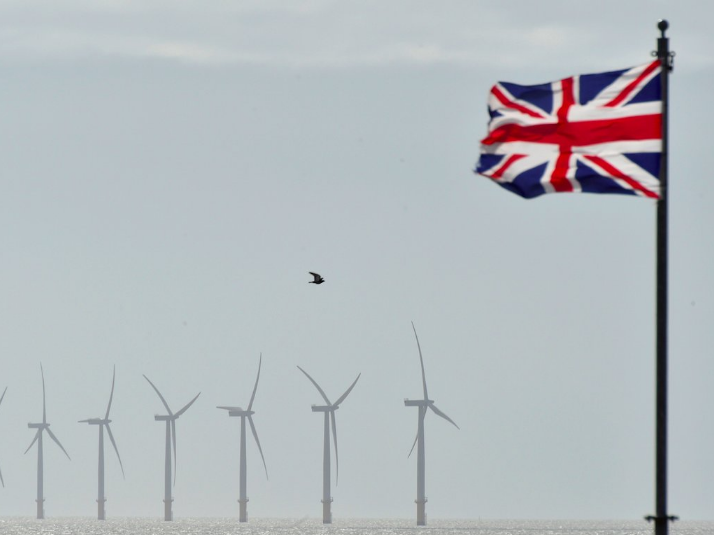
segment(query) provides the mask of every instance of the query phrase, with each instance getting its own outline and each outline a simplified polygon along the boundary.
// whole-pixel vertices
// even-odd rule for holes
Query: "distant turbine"
[[[414,400],[404,399],[405,406],[419,406],[418,425],[417,435],[410,451],[409,457],[417,444],[417,498],[415,502],[417,505],[417,525],[426,525],[426,516],[425,505],[427,500],[425,494],[425,459],[424,436],[424,420],[428,409],[431,409],[434,413],[448,421],[458,428],[458,425],[434,405],[434,401],[428,398],[423,359],[418,337],[413,322],[412,325],[416,339],[419,353],[423,383],[424,398],[420,400]]]
[[[173,520],[171,488],[171,446],[173,443],[174,469],[174,484],[175,486],[176,458],[176,439],[175,422],[195,401],[199,397],[200,391],[192,400],[176,413],[172,412],[164,398],[154,384],[144,375],[143,375],[155,391],[161,400],[168,413],[167,415],[155,415],[155,421],[166,421],[165,462],[165,496],[164,500],[165,506],[165,521],[169,521]]]
[[[265,469],[266,479],[268,476],[267,467],[254,423],[252,417],[255,413],[252,408],[256,393],[262,364],[262,354],[261,354],[258,371],[253,391],[246,411],[240,407],[218,406],[217,408],[229,411],[229,417],[241,417],[240,457],[240,494],[239,498],[240,510],[239,522],[247,522],[247,474],[246,451],[246,419],[248,420],[253,435],[261,455]]]
[[[334,441],[335,453],[336,475],[336,485],[338,480],[339,470],[336,427],[335,412],[353,389],[361,375],[360,373],[355,380],[337,401],[333,404],[327,397],[325,393],[312,377],[304,370],[298,366],[300,370],[315,386],[326,403],[327,404],[322,406],[312,405],[312,412],[324,412],[324,432],[323,465],[323,523],[328,524],[332,522],[331,504],[332,500],[330,487],[331,483],[330,470],[330,424],[332,427],[332,432]]]
[[[0,398],[0,405],[1,405],[6,393],[7,389],[7,387],[6,387],[1,397]],[[0,471],[0,483],[2,483],[3,488],[4,486],[4,481],[3,479],[1,469]]]
[[[98,520],[105,520],[106,516],[105,511],[105,503],[106,501],[104,489],[104,432],[105,426],[113,447],[117,455],[123,475],[124,477],[124,472],[122,463],[115,440],[110,427],[111,420],[109,419],[109,415],[112,402],[115,382],[115,367],[114,369],[111,391],[108,404],[104,418],[92,418],[79,421],[79,423],[86,423],[90,425],[97,425],[99,430],[98,477],[98,496],[97,500],[98,508]]]
[[[52,440],[60,447],[70,461],[71,460],[66,451],[52,431],[49,428],[50,425],[46,419],[45,386],[44,375],[43,369],[41,364],[42,383],[43,389],[43,418],[41,423],[28,423],[28,428],[32,428],[37,429],[35,437],[25,452],[25,455],[35,443],[38,443],[37,480],[37,519],[44,519],[43,473],[43,431],[46,431]]]

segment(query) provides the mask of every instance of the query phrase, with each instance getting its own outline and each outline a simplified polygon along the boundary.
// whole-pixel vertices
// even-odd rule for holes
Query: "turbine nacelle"
[[[28,423],[28,428],[41,429],[46,429],[51,425],[48,423]]]
[[[254,412],[256,411],[240,410],[233,410],[229,411],[229,416],[232,417],[247,417],[251,416],[256,413]]]
[[[247,417],[252,416],[256,412],[250,409],[245,410],[241,407],[223,406],[217,406],[217,408],[229,411],[229,416],[234,417],[232,416],[239,417]]]
[[[333,405],[317,406],[319,405],[312,405],[311,408],[313,412],[333,412],[338,409],[339,409],[339,406]]]
[[[174,421],[179,418],[175,415],[155,415],[154,417],[156,421]]]
[[[435,403],[433,402],[435,401],[426,399],[416,400],[404,399],[404,402],[405,406],[431,406]]]
[[[95,418],[89,418],[91,419],[87,419],[78,421],[78,423],[87,423],[90,425],[107,425],[113,421],[109,419]]]

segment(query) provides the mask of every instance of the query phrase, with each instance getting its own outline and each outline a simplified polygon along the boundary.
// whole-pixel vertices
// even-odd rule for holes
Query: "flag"
[[[481,142],[481,153],[475,172],[491,179],[503,187],[525,198],[532,198],[546,193],[575,192],[632,194],[652,198],[660,198],[659,173],[662,148],[662,102],[660,82],[661,66],[659,59],[650,63],[624,70],[602,73],[578,75],[554,82],[527,86],[499,81],[492,89],[488,99],[490,117],[487,136]]]

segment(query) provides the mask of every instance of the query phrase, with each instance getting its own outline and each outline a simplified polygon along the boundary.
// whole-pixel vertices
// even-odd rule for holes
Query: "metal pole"
[[[44,429],[39,429],[38,446],[37,476],[37,497],[36,501],[37,505],[37,519],[44,519],[44,503],[43,478],[43,436]]]
[[[655,521],[655,535],[668,535],[669,522],[678,518],[667,514],[667,456],[668,360],[667,356],[668,298],[668,160],[668,81],[669,73],[672,69],[672,55],[669,51],[669,39],[664,35],[670,24],[665,20],[659,20],[658,25],[661,34],[657,41],[657,56],[661,64],[662,130],[662,149],[660,165],[660,194],[657,211],[657,260],[656,283],[657,288],[656,345],[656,515],[646,517],[648,521]]]
[[[424,424],[425,415],[427,409],[426,405],[419,405],[419,414],[417,448],[417,525],[422,526],[426,526],[426,513],[425,506],[426,502],[425,487],[425,447]]]
[[[104,487],[104,440],[103,438],[104,424],[99,424],[99,441],[98,464],[98,497],[97,501],[98,505],[98,520],[105,520],[105,501],[106,503]]]
[[[240,491],[240,497],[239,502],[240,506],[239,517],[239,522],[247,522],[247,504],[248,500],[247,495],[247,473],[246,450],[246,428],[245,423],[246,417],[242,414],[241,419],[240,454]]]
[[[330,453],[330,410],[324,412],[324,437],[323,460],[323,497],[322,501],[323,505],[323,524],[331,524],[332,522],[331,504],[332,500],[331,493]]]
[[[166,433],[165,456],[165,496],[164,500],[165,506],[165,514],[164,521],[173,521],[172,509],[171,484],[171,419],[166,419]]]

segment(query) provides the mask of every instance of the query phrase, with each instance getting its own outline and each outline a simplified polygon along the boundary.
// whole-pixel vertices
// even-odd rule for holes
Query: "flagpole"
[[[662,34],[657,40],[657,50],[656,54],[662,65],[661,77],[662,109],[662,148],[660,168],[660,195],[657,207],[657,259],[656,282],[657,291],[656,304],[656,515],[645,517],[649,521],[655,520],[655,535],[668,535],[669,522],[678,518],[667,514],[667,419],[668,369],[667,346],[668,305],[668,180],[668,84],[669,73],[672,69],[672,55],[669,50],[669,39],[664,35],[670,24],[665,20],[660,20],[657,25]]]

